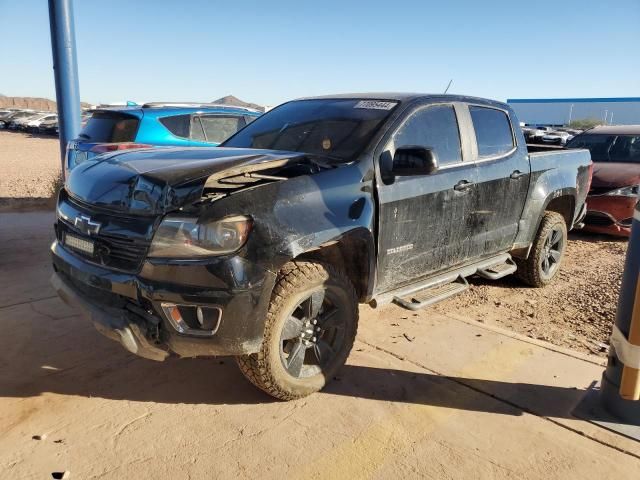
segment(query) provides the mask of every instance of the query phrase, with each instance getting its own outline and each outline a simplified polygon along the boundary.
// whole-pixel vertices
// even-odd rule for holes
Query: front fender
[[[206,207],[200,218],[218,219],[228,215],[250,215],[253,219],[253,229],[245,246],[240,254],[244,257],[273,272],[279,271],[285,263],[302,254],[356,231],[364,230],[373,238],[375,208],[371,180],[367,180],[359,164],[351,164],[309,175],[304,175],[242,191],[232,194]]]

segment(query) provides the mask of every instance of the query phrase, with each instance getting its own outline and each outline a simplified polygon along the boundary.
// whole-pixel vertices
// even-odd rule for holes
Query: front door
[[[476,172],[474,163],[464,161],[468,155],[461,142],[457,110],[463,107],[447,104],[433,104],[417,107],[394,132],[383,148],[380,158],[380,169],[382,181],[378,183],[379,214],[378,255],[378,273],[376,293],[383,293],[413,282],[434,272],[446,269],[463,262],[469,257],[470,243],[464,235],[472,200],[475,194]],[[430,147],[438,157],[439,169],[430,175],[402,176],[387,176],[384,171],[389,171],[395,150],[400,147],[411,145]]]

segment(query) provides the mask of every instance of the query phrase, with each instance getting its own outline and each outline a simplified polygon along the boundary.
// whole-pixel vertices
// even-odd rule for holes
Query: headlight
[[[625,187],[610,191],[602,195],[613,196],[624,196],[633,197],[637,197],[640,189],[638,185],[631,186]]]
[[[163,219],[154,236],[148,256],[152,257],[175,258],[190,258],[229,254],[241,248],[245,243],[251,228],[252,222],[251,218],[244,216],[234,216],[225,218],[218,221],[206,223],[198,223],[198,218],[173,216],[168,216]]]

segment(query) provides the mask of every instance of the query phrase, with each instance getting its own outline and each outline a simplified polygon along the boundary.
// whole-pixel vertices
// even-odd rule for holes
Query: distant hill
[[[0,108],[10,108],[29,109],[47,111],[57,111],[57,105],[55,101],[49,99],[37,97],[8,97],[0,94]],[[81,102],[82,107],[90,107],[89,103]]]
[[[245,102],[232,95],[228,95],[213,101],[212,103],[230,105],[251,108],[264,112],[265,108],[257,104]]]

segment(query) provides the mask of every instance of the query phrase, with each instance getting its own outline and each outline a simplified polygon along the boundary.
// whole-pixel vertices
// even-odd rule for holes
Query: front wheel
[[[256,386],[274,397],[285,401],[303,397],[322,389],[346,361],[355,340],[358,320],[358,305],[354,287],[344,273],[327,264],[309,261],[295,261],[286,265],[281,272],[273,292],[267,316],[263,341],[259,353],[237,357],[237,362],[244,376]]]
[[[523,260],[516,259],[517,267],[517,276],[525,283],[534,287],[543,287],[551,283],[559,271],[567,244],[567,228],[564,218],[561,214],[547,211],[544,215],[528,258]]]

